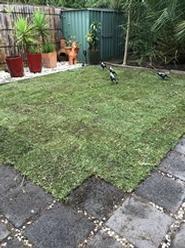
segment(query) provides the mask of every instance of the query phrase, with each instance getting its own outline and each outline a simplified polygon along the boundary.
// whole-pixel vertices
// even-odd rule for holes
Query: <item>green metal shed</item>
[[[88,44],[86,40],[86,36],[89,30],[89,28],[92,22],[97,22],[101,23],[101,28],[99,40],[99,46],[100,50],[101,60],[118,59],[123,57],[123,33],[121,25],[123,22],[123,17],[122,13],[113,10],[107,9],[96,9],[88,8],[90,9],[85,9],[75,10],[77,9],[63,10],[61,12],[61,19],[62,33],[66,39],[73,35],[80,44],[80,50],[78,58],[80,62],[84,61],[83,50],[88,50]]]

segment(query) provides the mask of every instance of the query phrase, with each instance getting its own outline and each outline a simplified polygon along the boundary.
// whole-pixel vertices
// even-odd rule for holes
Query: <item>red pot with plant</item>
[[[42,68],[42,58],[41,53],[30,53],[30,51],[27,55],[28,65],[30,72],[37,73],[41,72]]]
[[[24,69],[23,60],[21,56],[8,56],[7,58],[6,56],[6,61],[10,75],[12,76],[10,77],[23,77],[24,75]]]

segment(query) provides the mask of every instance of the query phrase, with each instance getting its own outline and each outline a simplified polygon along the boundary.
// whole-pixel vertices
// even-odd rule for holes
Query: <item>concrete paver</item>
[[[171,179],[158,173],[154,173],[147,179],[142,183],[136,191],[136,194],[164,208],[173,213],[175,213],[183,202],[183,201],[185,197],[185,185],[183,182]]]
[[[126,200],[121,207],[117,209],[110,219],[107,221],[106,225],[112,229],[121,236],[125,237],[137,247],[142,248],[146,247],[149,248],[154,248],[158,247],[163,238],[167,232],[168,228],[173,221],[171,217],[161,212],[152,206],[147,203],[143,202],[139,199],[135,197],[131,197]]]
[[[17,187],[3,197],[0,206],[0,211],[15,227],[19,227],[23,225],[23,223],[31,217],[38,213],[40,211],[48,206],[53,200],[51,196],[50,196],[46,193],[39,187],[32,184],[32,183],[29,182],[25,184],[27,185]]]
[[[88,235],[90,231],[94,229],[94,224],[87,219],[83,216],[79,214],[69,207],[59,204],[47,211],[35,222],[31,226],[26,229],[25,234],[28,238],[36,247],[43,248],[69,248],[78,247],[77,245],[85,239]]]

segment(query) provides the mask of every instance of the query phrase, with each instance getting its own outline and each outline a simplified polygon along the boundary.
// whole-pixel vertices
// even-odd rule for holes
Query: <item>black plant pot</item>
[[[88,52],[88,64],[93,65],[99,64],[100,62],[100,51],[98,50],[93,50],[89,49]]]

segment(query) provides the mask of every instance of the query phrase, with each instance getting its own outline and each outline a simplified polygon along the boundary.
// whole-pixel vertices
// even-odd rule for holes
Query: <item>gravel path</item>
[[[169,248],[167,247],[180,248],[185,247],[185,139],[183,138],[177,145],[174,150],[169,152],[155,172],[148,178],[131,194],[126,194],[118,189],[97,177],[92,177],[88,179],[78,188],[71,193],[66,204],[57,201],[50,195],[37,186],[28,181],[11,167],[0,165],[0,247],[17,248],[29,247],[46,248],[74,248],[79,247],[102,248],[119,248],[123,247],[152,248]]]
[[[3,84],[9,83],[22,80],[38,77],[47,75],[52,74],[54,73],[63,71],[76,69],[82,66],[81,64],[69,65],[68,62],[58,62],[56,68],[42,68],[42,72],[40,73],[31,73],[28,68],[24,68],[25,77],[15,78],[11,78],[9,73],[4,71],[0,71],[0,85]]]

